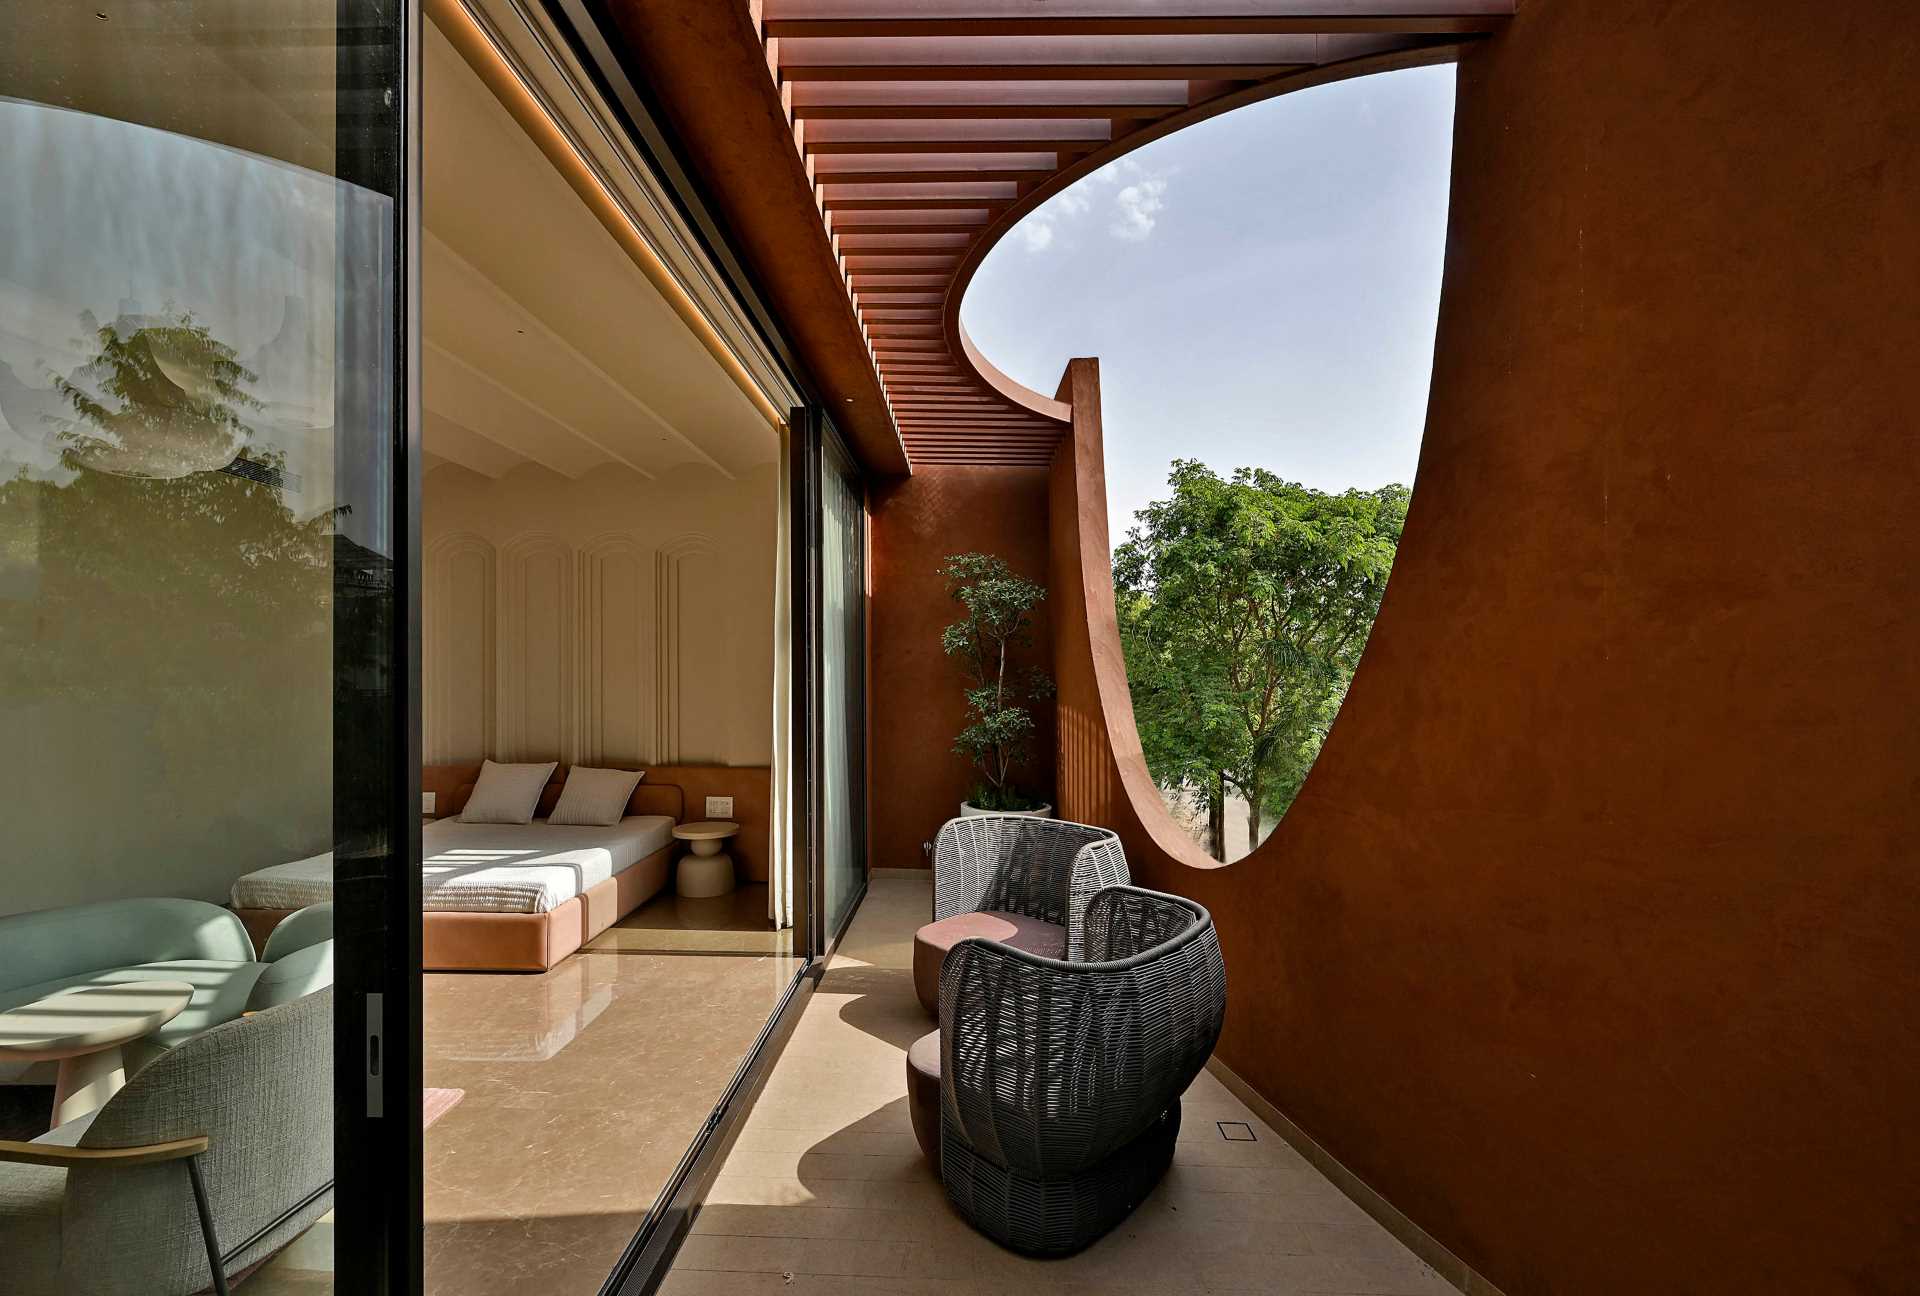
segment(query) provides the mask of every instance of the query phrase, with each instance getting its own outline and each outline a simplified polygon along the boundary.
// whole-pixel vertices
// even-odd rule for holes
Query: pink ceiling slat
[[[1172,109],[1186,106],[1184,89],[1164,79],[1054,80],[1021,79],[1015,86],[952,80],[930,82],[922,80],[867,80],[858,82],[792,81],[789,87],[796,110],[810,106],[855,105],[902,108],[951,106],[1000,107],[1010,104],[1081,110],[1091,103]],[[1087,116],[1100,116],[1098,111],[1088,111]]]
[[[760,0],[768,53],[897,427],[912,463],[1045,464],[1063,428],[1058,405],[994,372],[957,330],[958,299],[984,253],[1028,208],[1131,147],[1214,113],[1294,87],[1369,70],[1448,57],[1455,46],[1495,30],[1513,12],[1514,0]]]
[[[1511,16],[1515,7],[1514,0],[762,0],[762,15],[768,21],[829,18],[902,19],[1074,19],[1130,17],[1146,20],[1180,18],[1225,22],[1279,17],[1294,18],[1346,19],[1402,15],[1438,17],[1453,16]]]
[[[1317,46],[1319,35],[970,36],[960,35],[894,39],[783,38],[779,50],[782,73],[790,77],[795,69],[826,65],[885,67],[908,66],[982,65],[1011,68],[1027,65],[1084,64],[1149,65],[1167,63],[1311,63],[1320,61]]]
[[[823,119],[810,124],[805,133],[806,150],[810,152],[843,140],[883,146],[888,140],[923,142],[944,140],[963,147],[971,141],[1009,139],[1072,143],[1096,146],[1110,139],[1110,129],[1101,122],[1032,118],[1009,118],[987,121],[958,119],[921,122],[884,119],[841,120]]]

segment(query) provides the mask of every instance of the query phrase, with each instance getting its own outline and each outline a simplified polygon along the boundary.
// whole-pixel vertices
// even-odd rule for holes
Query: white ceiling
[[[492,477],[530,463],[570,477],[617,464],[651,477],[685,465],[701,465],[731,476],[778,458],[778,435],[444,37],[428,22],[424,52],[423,123],[422,381],[426,466],[449,462]]]

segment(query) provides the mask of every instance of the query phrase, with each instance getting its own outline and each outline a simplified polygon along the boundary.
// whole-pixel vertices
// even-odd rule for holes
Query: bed
[[[446,816],[423,825],[423,968],[430,971],[546,971],[664,888],[675,846],[671,829],[684,817],[684,794],[677,785],[642,780],[618,824],[602,827],[552,825],[545,821],[558,799],[566,771],[557,769],[530,824],[467,824],[454,819],[470,794],[478,767],[444,766],[423,770],[423,787],[436,793],[436,809]],[[332,897],[333,863],[328,853],[252,871],[234,882],[230,900],[258,946],[288,912]]]

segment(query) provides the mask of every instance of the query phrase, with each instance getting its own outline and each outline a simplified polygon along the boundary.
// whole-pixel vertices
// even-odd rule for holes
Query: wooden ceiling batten
[[[1063,152],[1086,152],[1102,146],[1107,140],[1069,137],[1012,139],[893,139],[892,138],[807,140],[804,151],[813,157],[901,154],[945,155],[950,154],[1051,154]]]
[[[765,34],[776,39],[855,38],[1106,36],[1392,34],[1468,34],[1493,32],[1504,19],[1496,13],[1474,15],[1364,14],[1331,11],[1319,14],[1228,15],[1223,13],[1191,15],[1174,14],[1061,17],[897,17],[771,18],[765,24]]]
[[[782,74],[791,82],[933,81],[938,82],[1116,81],[1173,80],[1257,81],[1312,65],[1301,63],[1222,63],[1150,63],[1128,64],[1082,63],[934,64],[802,64],[782,67]]]
[[[1028,167],[989,170],[963,168],[939,170],[930,169],[864,170],[815,169],[815,180],[823,184],[886,184],[921,183],[1021,182],[1048,178],[1052,172],[1052,167]]]
[[[852,102],[832,103],[796,103],[791,110],[796,119],[845,120],[966,120],[1023,118],[1092,121],[1161,117],[1179,110],[1183,105],[1169,102],[1142,102],[1097,101],[1084,103],[1046,104],[931,103],[912,105]]]
[[[1395,67],[1449,60],[1460,44],[1497,32],[1512,14],[1512,0],[1004,0],[759,0],[760,30],[773,74],[897,429],[913,464],[1044,465],[1067,425],[1065,407],[997,373],[964,338],[957,312],[967,284],[993,245],[1040,203],[1135,147],[1217,113],[1297,88]]]

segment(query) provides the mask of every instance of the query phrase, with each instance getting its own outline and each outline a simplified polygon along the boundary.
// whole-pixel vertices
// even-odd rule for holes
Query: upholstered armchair
[[[1183,898],[1126,886],[1103,889],[1086,905],[1079,958],[1051,959],[980,938],[960,941],[947,956],[940,981],[940,1030],[915,1044],[909,1055],[910,1102],[916,1130],[955,1208],[982,1232],[1013,1250],[1042,1257],[1076,1252],[1107,1232],[1145,1197],[1169,1165],[1180,1123],[1180,1096],[1206,1063],[1221,1031],[1225,1004],[1225,968],[1212,920],[1204,907]]]
[[[332,999],[329,988],[202,1031],[160,1055],[95,1112],[67,1123],[30,1142],[0,1142],[0,1286],[12,1296],[184,1296],[213,1286],[224,1295],[227,1274],[267,1257],[307,1228],[332,1205]]]
[[[1123,846],[1110,830],[1071,822],[1017,815],[990,814],[958,818],[945,824],[937,835],[933,857],[934,889],[933,921],[916,933],[914,963],[916,993],[929,1014],[937,1012],[940,967],[948,951],[965,938],[989,939],[1047,957],[1078,958],[1081,946],[1084,914],[1089,901],[1100,889],[1130,881]]]

